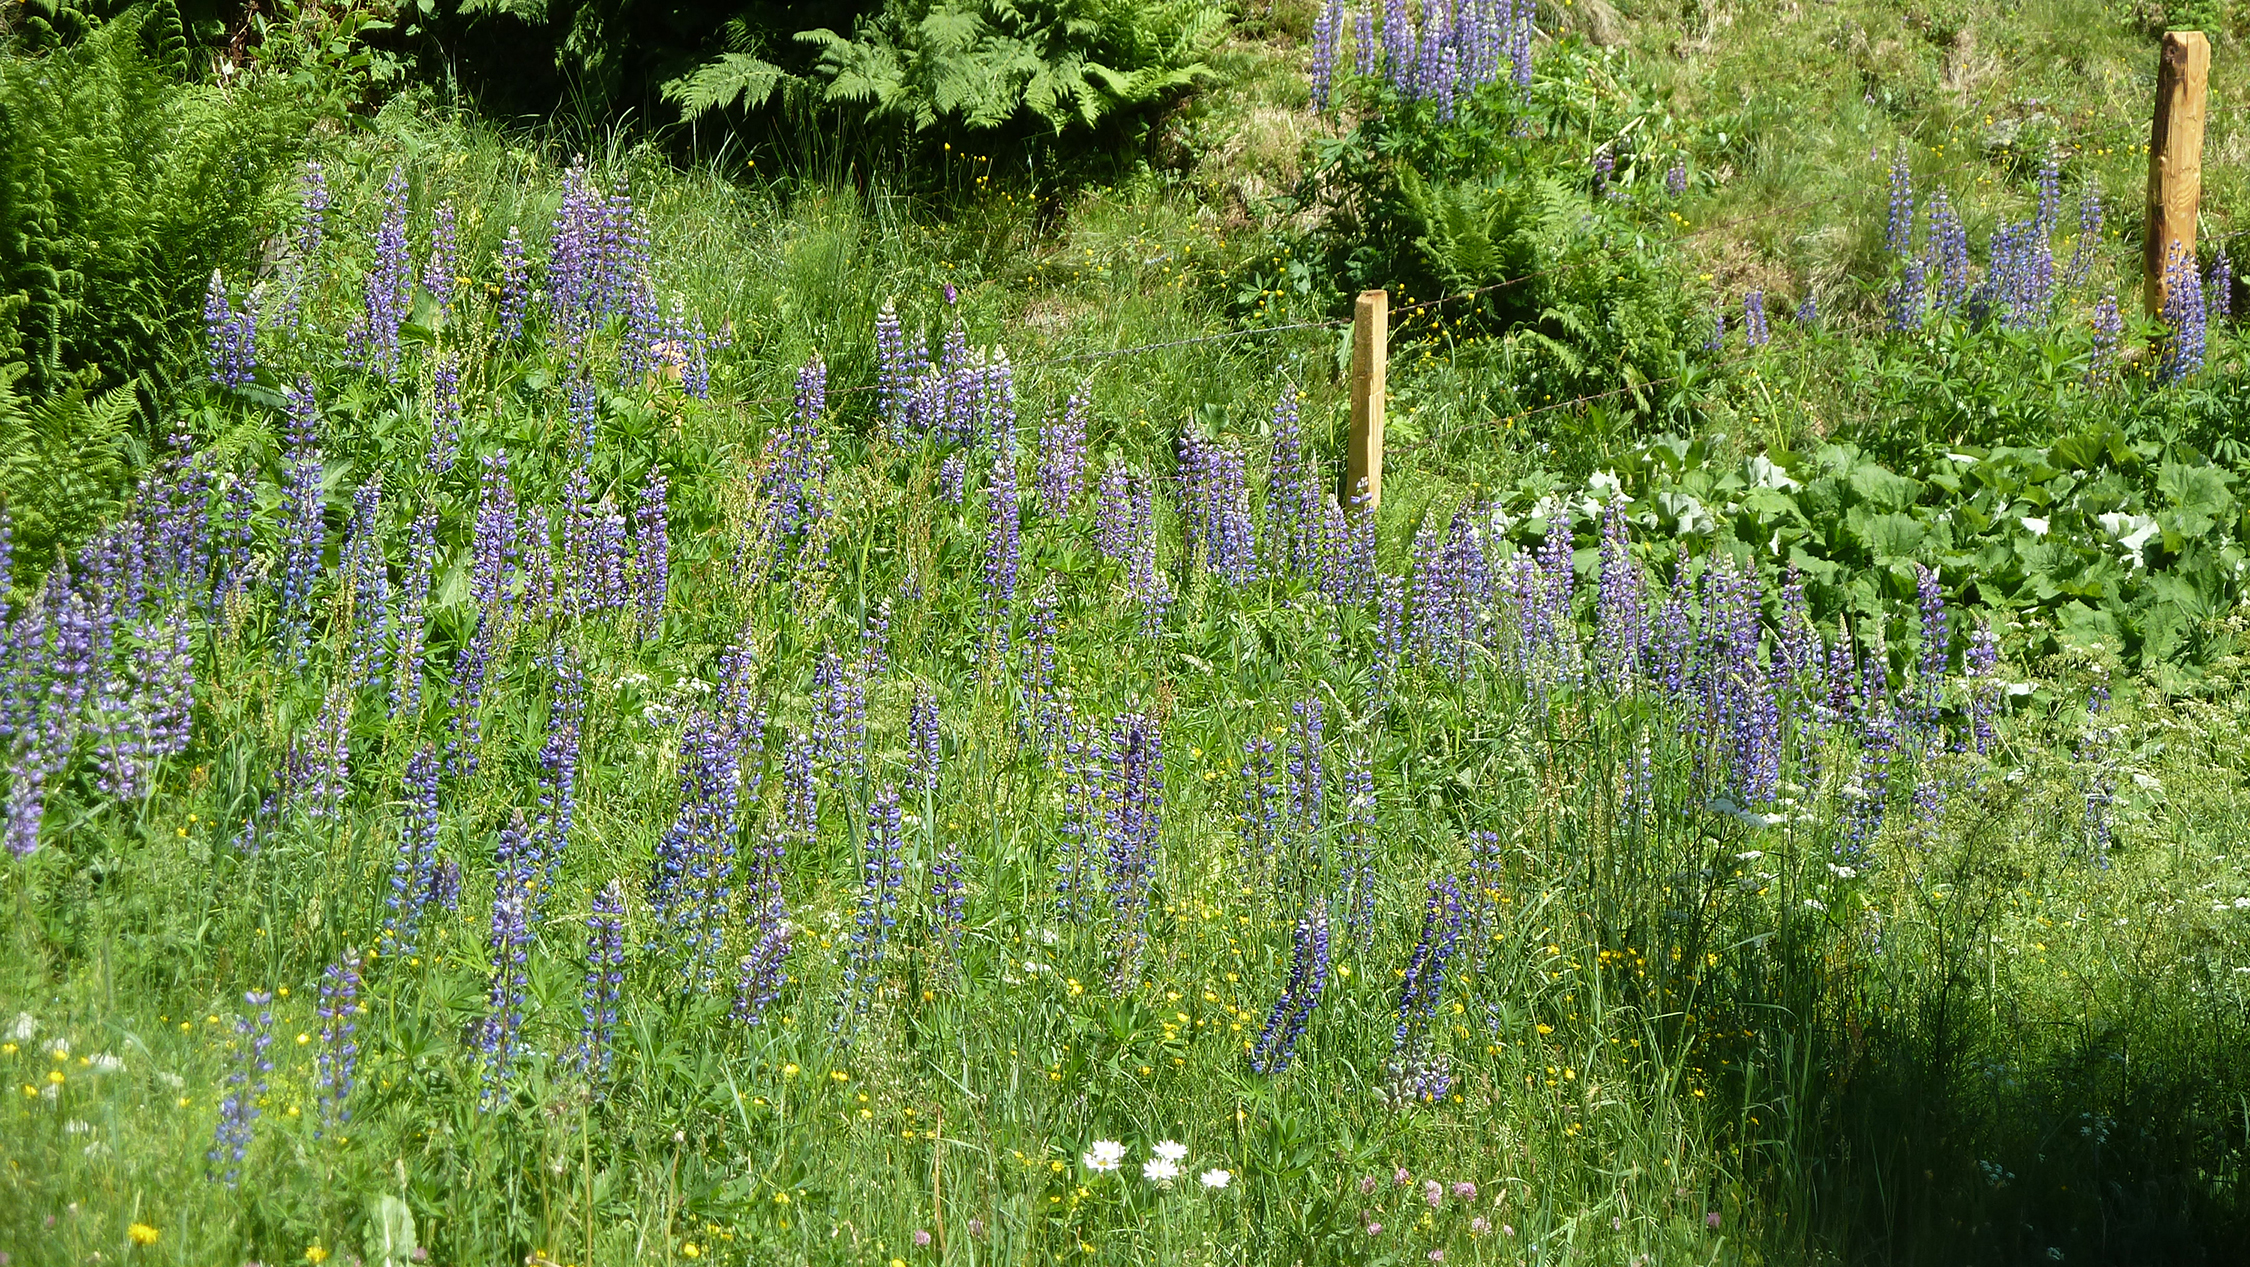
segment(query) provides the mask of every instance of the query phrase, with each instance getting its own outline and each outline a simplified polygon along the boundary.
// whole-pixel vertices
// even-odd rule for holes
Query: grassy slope
[[[1724,821],[1638,844],[1618,838],[1585,774],[1627,759],[1601,717],[1536,723],[1503,683],[1460,698],[1433,682],[1381,739],[1386,893],[1379,933],[1350,947],[1296,1072],[1271,1084],[1241,1072],[1239,1028],[1255,1029],[1286,969],[1288,913],[1243,890],[1231,865],[1239,745],[1320,684],[1351,698],[1351,671],[1307,618],[1269,597],[1196,589],[1173,636],[1144,648],[1103,573],[1072,585],[1064,656],[1089,714],[1159,701],[1173,764],[1169,862],[1146,989],[1111,1004],[1084,934],[1042,939],[1052,782],[1012,747],[1013,703],[969,668],[981,523],[914,493],[927,456],[850,477],[836,539],[892,542],[947,577],[898,615],[901,672],[874,701],[878,753],[897,764],[908,674],[940,690],[953,754],[940,822],[973,840],[968,988],[897,993],[848,1052],[828,1036],[854,840],[842,817],[798,863],[799,980],[781,1023],[749,1034],[661,996],[659,964],[636,969],[618,1089],[597,1105],[534,1072],[521,1111],[481,1116],[458,1031],[481,1007],[479,880],[495,814],[526,799],[537,692],[506,701],[495,744],[520,762],[455,794],[471,884],[446,971],[379,971],[364,1105],[349,1144],[309,1137],[311,989],[320,966],[378,919],[398,769],[412,740],[371,722],[349,824],[281,843],[250,868],[222,863],[223,790],[184,767],[137,813],[105,812],[20,869],[0,998],[41,1023],[0,1065],[33,1092],[0,1112],[8,1157],[0,1245],[18,1260],[282,1261],[361,1244],[370,1194],[408,1196],[440,1262],[681,1260],[913,1262],[912,1228],[942,1228],[946,1261],[1313,1261],[1451,1248],[1457,1260],[1590,1262],[1847,1257],[2041,1259],[2049,1243],[2126,1261],[2225,1253],[2238,1225],[2239,1134],[2213,1113],[2214,1060],[2242,1014],[2240,928],[2211,907],[2250,891],[2223,826],[2240,814],[2241,707],[2148,698],[2118,723],[2119,846],[2106,870],[2079,862],[2085,774],[2069,758],[2085,665],[2011,666],[2051,690],[2015,733],[2027,775],[1860,891],[1855,914],[1808,918],[1804,896],[1836,897],[1816,828],[1749,841]],[[1026,417],[1090,380],[1100,444],[1146,462],[1183,416],[1254,431],[1284,377],[1304,383],[1317,437],[1336,426],[1332,336],[1312,333],[1041,368],[1044,358],[1214,332],[1196,270],[1246,272],[1260,205],[1302,127],[1290,51],[1241,44],[1187,126],[1216,158],[1190,174],[1088,193],[1050,234],[1002,189],[945,218],[845,192],[742,190],[638,163],[668,286],[735,323],[714,406],[624,403],[604,435],[617,465],[730,463],[752,454],[811,350],[863,382],[880,298],[934,320],[953,281],[966,322],[1024,362]],[[1688,30],[1643,18],[1634,33],[1681,114],[1751,110],[1753,151],[1688,214],[1701,225],[1832,192],[1839,206],[1705,239],[1713,282],[1850,276],[1880,229],[1879,163],[1908,120],[1936,164],[1997,105],[2048,92],[2065,111],[2139,112],[2139,43],[2076,12],[1970,13],[1976,54],[1955,90],[1935,49],[1887,5],[1706,8]],[[897,559],[848,558],[825,588],[732,595],[720,552],[683,531],[678,627],[647,653],[601,628],[580,639],[603,694],[581,851],[566,871],[536,982],[539,1046],[562,1047],[576,1021],[576,917],[597,882],[638,875],[673,802],[668,734],[637,722],[628,675],[650,673],[652,695],[698,674],[739,613],[761,622],[781,718],[797,727],[816,628],[845,640],[867,599],[896,592]],[[1426,873],[1463,866],[1465,828],[1503,832],[1511,919],[1473,993],[1454,1052],[1468,1098],[1404,1118],[1371,1102]],[[340,204],[362,217],[394,154],[458,201],[485,250],[508,221],[542,222],[554,168],[474,130],[397,118],[341,155]],[[212,1188],[201,1176],[237,991],[294,982],[278,1009],[281,1064],[243,1193]],[[1227,1197],[1133,1197],[1075,1164],[1095,1136],[1178,1139],[1244,1177]],[[210,756],[303,725],[319,697],[244,650],[213,675]],[[1512,479],[1539,455],[1505,450],[1400,474],[1387,530],[1468,482]],[[1769,890],[1719,899],[1680,929],[1670,884],[1752,847],[1775,858]],[[1352,1185],[1391,1168],[1483,1184],[1482,1210],[1513,1235],[1471,1239],[1456,1204],[1422,1226],[1416,1190]],[[534,446],[558,412],[552,398],[494,396],[482,441]],[[1775,81],[1772,45],[1881,70],[1887,113],[1843,73]],[[1032,530],[1036,568],[1071,568],[1079,524]],[[2127,153],[2094,162],[2106,189],[2129,197],[2140,177]],[[1990,164],[1978,196],[2021,207],[2021,175]],[[724,483],[681,485],[682,514],[714,515]],[[2085,68],[2040,81],[2046,38]],[[2160,1185],[2085,1198],[2110,1171]],[[131,1220],[160,1228],[156,1246],[124,1248]],[[1587,864],[1632,847],[1626,881]],[[76,1063],[102,1049],[126,1058],[118,1075]],[[1744,939],[1786,929],[1795,959]],[[1401,391],[1442,400],[1442,369]],[[2213,171],[2210,204],[2223,215],[2231,173]],[[35,1094],[50,1067],[66,1076],[55,1102]],[[930,969],[916,934],[900,962]]]

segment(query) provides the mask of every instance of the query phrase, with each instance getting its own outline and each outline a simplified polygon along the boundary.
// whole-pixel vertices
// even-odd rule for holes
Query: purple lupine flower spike
[[[1087,433],[1086,420],[1089,404],[1086,389],[1083,385],[1069,396],[1063,410],[1041,426],[1038,490],[1041,510],[1048,515],[1058,517],[1067,515],[1083,487]]]
[[[410,312],[415,274],[406,237],[407,185],[402,168],[395,166],[384,188],[382,213],[376,240],[377,261],[365,278],[365,310],[352,332],[351,344],[361,366],[390,382],[396,382],[400,366],[399,332]]]
[[[528,986],[527,951],[532,940],[531,905],[534,899],[535,847],[521,810],[517,810],[500,832],[495,852],[496,882],[492,917],[487,945],[490,967],[486,1014],[476,1033],[484,1071],[485,1091],[481,1106],[489,1111],[505,1091],[521,1034]]]
[[[324,1135],[350,1122],[350,1098],[355,1086],[360,1045],[357,1036],[363,963],[358,951],[347,949],[343,958],[325,969],[318,994],[321,1046],[316,1080],[320,1121],[315,1135]]]
[[[846,957],[843,1009],[836,1026],[866,1014],[879,990],[886,946],[895,923],[904,877],[903,842],[900,806],[896,790],[886,785],[878,794],[868,812],[868,827],[861,863],[861,879]]]
[[[522,338],[530,294],[529,266],[518,226],[511,225],[501,246],[501,290],[497,316],[498,334],[503,341],[512,343]]]
[[[1330,938],[1326,907],[1316,904],[1299,917],[1292,936],[1292,972],[1248,1058],[1252,1069],[1259,1074],[1277,1074],[1286,1070],[1324,989],[1329,969]]]
[[[1322,0],[1316,15],[1313,28],[1313,58],[1311,74],[1311,102],[1314,112],[1325,111],[1331,103],[1342,17],[1342,0]]]
[[[614,1040],[623,985],[625,960],[624,919],[626,902],[622,880],[614,879],[595,893],[587,921],[587,958],[582,999],[580,1041],[572,1056],[581,1072],[592,1079],[608,1073],[614,1057]]]
[[[636,509],[632,590],[642,639],[653,639],[661,628],[669,589],[669,555],[667,485],[661,470],[652,467],[642,489]]]
[[[221,1102],[213,1147],[207,1154],[209,1180],[234,1188],[239,1183],[241,1168],[251,1142],[273,1065],[269,1053],[272,1036],[272,992],[256,991],[244,995],[244,1006],[255,1011],[255,1019],[248,1013],[237,1015],[228,1060],[227,1092]]]
[[[230,389],[239,389],[249,384],[257,362],[256,325],[252,306],[247,299],[239,309],[233,303],[220,271],[214,269],[207,289],[204,313],[210,381]]]

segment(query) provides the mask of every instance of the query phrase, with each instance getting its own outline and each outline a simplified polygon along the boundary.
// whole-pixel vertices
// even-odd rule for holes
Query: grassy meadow
[[[1438,108],[1367,73],[1315,109],[1318,7],[1247,2],[1136,162],[1070,182],[972,140],[866,158],[806,143],[789,156],[638,130],[492,121],[426,83],[334,110],[320,94],[365,88],[309,38],[180,89],[172,142],[214,118],[305,112],[238,211],[254,232],[201,239],[220,272],[140,376],[42,361],[33,324],[0,328],[0,484],[12,527],[0,714],[10,753],[0,961],[0,1264],[457,1264],[2234,1263],[2250,1248],[2250,861],[2235,833],[2250,802],[2241,410],[2250,371],[2228,310],[2143,319],[2138,268],[2155,37],[2168,21],[2214,33],[2200,280],[2224,297],[2250,132],[2235,15],[2065,0],[1538,5],[1522,61]],[[1394,293],[1389,464],[1378,509],[1340,504],[1349,295],[1387,283]],[[1964,241],[1959,294],[1897,299],[1928,253],[1885,243],[1904,186],[1923,216],[1944,190]],[[2050,273],[2035,310],[2001,285],[2014,226]],[[68,53],[9,50],[0,87],[31,95]],[[191,193],[216,167],[151,175]]]

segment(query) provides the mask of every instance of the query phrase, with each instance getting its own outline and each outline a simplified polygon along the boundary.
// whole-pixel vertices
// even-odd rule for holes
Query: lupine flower
[[[862,854],[860,887],[846,959],[843,1012],[838,1021],[866,1014],[879,988],[884,952],[897,917],[897,909],[905,875],[900,807],[896,790],[886,785],[870,807],[868,829]]]
[[[614,879],[594,894],[587,921],[587,962],[582,993],[580,1039],[572,1057],[580,1070],[591,1079],[606,1075],[611,1065],[625,963],[624,929],[625,895],[622,880]]]
[[[910,349],[893,301],[887,299],[877,316],[876,326],[878,395],[886,436],[894,444],[905,444],[913,393],[912,385],[925,368],[917,363],[919,348]]]
[[[1113,463],[1105,468],[1100,484],[1095,547],[1103,558],[1118,562],[1127,562],[1131,556],[1133,511],[1131,474],[1124,467]]]
[[[966,888],[963,871],[963,857],[958,836],[949,833],[930,866],[930,892],[934,924],[949,954],[957,954],[964,924]]]
[[[826,413],[826,370],[817,354],[802,369],[797,380],[796,405],[789,426],[768,433],[762,485],[774,529],[776,549],[805,531],[820,514],[830,467],[829,452],[823,426]]]
[[[831,647],[824,650],[815,668],[813,690],[815,754],[823,767],[838,776],[864,771],[866,760],[866,683],[856,663],[849,663]]]
[[[909,769],[905,789],[908,795],[924,801],[935,795],[940,764],[939,714],[934,695],[926,684],[918,684],[910,707],[908,731]]]
[[[353,512],[343,550],[343,592],[350,604],[349,680],[354,689],[382,683],[384,646],[390,639],[390,582],[382,532],[380,475],[363,483],[353,496]]]
[[[283,512],[283,583],[280,598],[286,624],[285,639],[300,668],[304,664],[312,590],[319,578],[324,540],[322,485],[324,461],[319,445],[319,416],[309,380],[301,378],[288,397],[288,428],[282,488]]]
[[[1765,296],[1763,290],[1753,290],[1746,293],[1744,300],[1745,316],[1745,343],[1753,347],[1764,346],[1770,339],[1764,305]]]
[[[1329,930],[1325,907],[1316,903],[1299,918],[1293,936],[1292,967],[1288,983],[1273,1008],[1249,1058],[1252,1069],[1260,1074],[1278,1074],[1286,1069],[1325,986],[1329,967]]]
[[[393,624],[397,631],[390,693],[391,717],[416,717],[421,707],[426,641],[425,615],[435,567],[435,512],[426,504],[414,520],[408,537],[409,559],[403,584],[397,592],[400,610]]]
[[[382,212],[376,240],[376,263],[366,276],[364,312],[350,339],[360,366],[390,382],[396,382],[399,368],[399,331],[410,312],[415,275],[406,237],[407,186],[402,167],[395,167],[384,187]]]
[[[1042,511],[1053,516],[1067,515],[1083,487],[1086,437],[1086,417],[1089,406],[1086,388],[1082,386],[1068,397],[1062,410],[1042,424],[1037,489]]]
[[[1890,328],[1895,331],[1905,332],[1921,328],[1923,317],[1924,287],[1926,272],[1924,262],[1910,257],[1906,262],[1900,279],[1886,295]]]
[[[1273,446],[1266,492],[1268,549],[1278,572],[1314,580],[1319,575],[1322,549],[1320,480],[1314,459],[1306,452],[1299,420],[1299,398],[1294,384],[1285,386],[1276,403],[1272,424]]]
[[[1969,702],[1970,730],[1976,752],[1980,755],[1989,754],[1994,738],[1993,718],[1999,710],[2001,697],[1997,676],[1999,644],[1997,635],[1988,623],[1979,625],[1972,637],[1964,658],[1964,666],[1970,681]]]
[[[460,280],[460,265],[455,211],[451,200],[439,204],[433,216],[429,259],[424,280],[441,316],[450,316]]]
[[[1519,88],[1528,90],[1533,81],[1532,38],[1536,13],[1535,0],[1513,0],[1513,9],[1506,20],[1508,54],[1512,68],[1512,80]]]
[[[256,326],[253,309],[247,299],[239,310],[230,298],[220,271],[214,269],[207,289],[204,313],[210,381],[230,389],[239,389],[249,384],[257,363]]]
[[[1394,1045],[1401,1048],[1436,1015],[1444,987],[1445,973],[1462,931],[1464,914],[1459,888],[1451,876],[1428,882],[1425,917],[1420,938],[1402,980]]]
[[[1402,93],[1410,95],[1416,40],[1405,0],[1386,0],[1381,34],[1384,53],[1384,72],[1391,85]]]
[[[1646,586],[1641,568],[1632,557],[1630,539],[1621,499],[1612,502],[1604,513],[1596,623],[1600,676],[1619,694],[1631,693],[1638,683],[1642,658],[1649,639]]]
[[[501,246],[501,275],[497,322],[499,336],[503,341],[513,343],[522,337],[530,296],[529,266],[518,226],[511,224]]]
[[[2104,221],[2104,207],[2099,191],[2090,187],[2082,196],[2078,212],[2079,230],[2065,274],[2064,285],[2072,287],[2082,284],[2088,279],[2099,250]]]
[[[1912,178],[1903,147],[1890,170],[1890,212],[1886,226],[1885,250],[1901,256],[1910,254],[1912,229],[1915,214]]]
[[[1376,72],[1379,47],[1376,39],[1372,0],[1364,0],[1354,8],[1354,74],[1368,77]]]
[[[632,587],[642,638],[653,638],[661,626],[668,591],[669,563],[667,485],[661,470],[651,467],[636,508]]]
[[[1159,838],[1163,807],[1163,763],[1161,734],[1154,720],[1135,712],[1120,717],[1112,731],[1104,787],[1106,801],[1103,832],[1105,892],[1111,906],[1112,987],[1121,991],[1129,981],[1137,978],[1150,890],[1159,861]]]
[[[1158,565],[1158,534],[1154,519],[1154,490],[1148,480],[1136,481],[1128,530],[1129,549],[1128,570],[1129,589],[1142,610],[1142,628],[1145,634],[1159,627],[1172,599],[1169,583]]]
[[[329,690],[312,735],[303,750],[308,758],[302,785],[296,790],[308,816],[320,822],[340,822],[343,801],[349,790],[350,749],[350,723],[356,696],[339,684]]]
[[[2230,260],[2223,245],[2215,248],[2213,264],[2204,282],[2204,293],[2208,307],[2206,321],[2231,317],[2231,300],[2233,281]]]
[[[759,1026],[767,1008],[787,981],[786,962],[791,946],[791,927],[786,910],[777,896],[754,904],[752,913],[756,923],[750,951],[739,960],[736,998],[731,1017],[746,1026]]]
[[[1668,193],[1675,197],[1685,194],[1688,184],[1686,164],[1684,160],[1676,160],[1667,170],[1665,178],[1665,186]]]
[[[739,752],[728,727],[700,713],[689,721],[680,740],[680,805],[672,824],[659,843],[648,891],[652,912],[671,929],[677,942],[683,983],[698,990],[710,987],[731,921],[735,874],[735,843],[739,826]]]
[[[238,1185],[241,1168],[253,1136],[272,1063],[268,1055],[272,1036],[271,992],[253,991],[244,995],[245,1006],[256,1011],[255,1020],[247,1013],[236,1016],[229,1060],[226,1095],[221,1101],[213,1148],[207,1152],[208,1178],[232,1188]]]
[[[2175,244],[2166,263],[2165,295],[2161,317],[2171,331],[2159,371],[2161,380],[2168,383],[2183,380],[2200,372],[2204,364],[2208,315],[2201,290],[2201,276],[2191,255]]]
[[[430,433],[427,463],[433,473],[444,474],[452,470],[457,452],[462,423],[462,411],[459,382],[460,366],[458,354],[450,349],[437,356],[433,362],[429,403]]]
[[[318,1009],[321,1025],[317,1083],[322,1134],[350,1121],[349,1099],[355,1083],[359,1046],[356,1035],[362,962],[358,952],[348,949],[342,959],[326,968],[319,990]]]
[[[1925,275],[1931,280],[1931,302],[1938,309],[1951,312],[1963,311],[1971,299],[1973,286],[1966,228],[1945,191],[1941,190],[1932,195],[1927,207],[1928,228],[1923,258]],[[2004,236],[1996,240],[2002,251],[1995,261],[2005,268],[2006,240]]]
[[[1254,582],[1258,574],[1256,537],[1243,461],[1239,450],[1183,433],[1178,443],[1180,478],[1186,517],[1186,553],[1232,585]]]
[[[1341,0],[1322,0],[1313,26],[1312,107],[1317,112],[1326,110],[1330,104],[1338,47],[1338,38],[1341,22]]]
[[[495,893],[487,948],[490,970],[485,1017],[477,1028],[485,1082],[484,1108],[489,1110],[502,1094],[520,1035],[528,980],[527,955],[532,936],[529,911],[533,896],[529,878],[535,867],[534,845],[520,809],[500,831],[495,854]]]
[[[1860,763],[1855,785],[1845,790],[1854,799],[1847,817],[1845,844],[1839,851],[1843,862],[1855,866],[1865,863],[1887,815],[1892,760],[1897,747],[1897,722],[1889,699],[1886,656],[1879,644],[1866,658],[1860,685],[1859,707],[1861,712]]]
[[[2114,369],[2123,329],[2123,323],[2114,292],[2106,295],[2096,305],[2092,323],[2093,329],[2092,348],[2087,375],[2089,383],[2098,383],[2108,378]]]
[[[440,827],[438,796],[439,771],[434,751],[426,743],[409,759],[403,780],[403,805],[399,825],[399,845],[393,869],[391,892],[379,952],[386,957],[414,953],[426,911],[434,899]]]
[[[214,598],[223,606],[230,596],[246,597],[253,579],[257,574],[251,550],[253,535],[252,523],[256,502],[255,486],[248,474],[238,473],[229,476],[224,488],[218,548],[222,565],[220,578],[215,584]]]
[[[1423,668],[1445,668],[1456,662],[1454,643],[1461,623],[1453,609],[1454,588],[1443,567],[1443,540],[1435,515],[1427,515],[1417,529],[1410,548],[1411,563],[1409,608],[1410,628],[1408,639],[1416,660]]]

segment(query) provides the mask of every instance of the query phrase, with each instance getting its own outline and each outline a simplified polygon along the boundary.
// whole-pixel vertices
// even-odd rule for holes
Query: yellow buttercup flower
[[[304,1254],[305,1261],[315,1264],[323,1263],[329,1256],[329,1251],[316,1243],[307,1248]]]
[[[128,1229],[129,1240],[135,1245],[153,1245],[159,1240],[159,1230],[149,1225],[137,1222],[130,1225]]]

